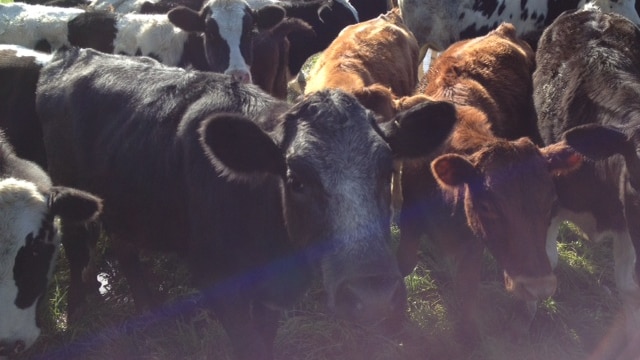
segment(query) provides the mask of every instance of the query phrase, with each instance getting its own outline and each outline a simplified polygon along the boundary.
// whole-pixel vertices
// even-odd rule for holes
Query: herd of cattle
[[[572,220],[593,240],[612,239],[616,286],[622,299],[628,341],[640,336],[640,161],[640,18],[634,0],[449,0],[397,0],[397,4],[368,0],[225,0],[94,1],[82,4],[58,0],[42,6],[17,2],[0,6],[0,78],[0,359],[31,347],[39,335],[36,310],[52,275],[59,245],[64,247],[70,270],[68,313],[74,314],[98,288],[92,256],[101,224],[129,284],[136,307],[142,312],[161,306],[155,289],[149,288],[137,253],[141,249],[177,252],[187,260],[195,287],[202,289],[202,305],[214,310],[240,359],[271,359],[280,310],[292,305],[317,277],[326,291],[327,308],[338,317],[367,325],[392,328],[405,319],[407,296],[403,277],[413,271],[425,236],[456,261],[455,284],[462,311],[459,335],[468,342],[480,336],[476,301],[485,247],[493,255],[504,274],[505,289],[526,304],[532,318],[538,303],[556,292],[557,234],[562,221]],[[303,96],[287,102],[287,85],[311,55],[321,52],[308,74]],[[425,75],[419,79],[420,56],[427,46],[442,52]],[[400,242],[392,250],[390,225],[394,209],[399,212]]]

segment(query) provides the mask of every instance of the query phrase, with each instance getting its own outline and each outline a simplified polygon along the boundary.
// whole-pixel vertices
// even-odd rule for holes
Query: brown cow
[[[455,43],[436,60],[419,86],[420,92],[435,99],[451,101],[456,105],[458,122],[450,138],[438,153],[429,158],[403,162],[402,189],[404,200],[400,217],[400,243],[398,255],[402,272],[407,275],[416,265],[421,236],[426,235],[448,256],[453,257],[456,268],[455,288],[461,300],[463,322],[460,335],[470,344],[478,335],[474,303],[480,279],[483,252],[485,245],[503,270],[506,290],[525,302],[533,315],[537,301],[551,296],[556,288],[556,278],[552,272],[552,264],[558,259],[555,243],[546,246],[546,236],[556,201],[553,177],[562,175],[579,166],[582,158],[562,142],[540,149],[535,142],[540,142],[532,99],[531,75],[534,69],[534,54],[527,42],[517,39],[514,25],[504,24],[482,37]]]
[[[306,94],[327,88],[335,88],[344,90],[355,95],[362,104],[388,120],[400,111],[427,100],[423,95],[411,96],[418,81],[419,51],[416,39],[404,24],[397,8],[376,18],[346,27],[319,57],[309,73],[305,89]]]

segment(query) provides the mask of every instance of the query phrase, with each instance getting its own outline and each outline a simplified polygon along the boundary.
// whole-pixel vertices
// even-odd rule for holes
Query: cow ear
[[[250,180],[257,174],[264,174],[269,173],[285,177],[286,171],[286,164],[283,154],[272,138],[261,129],[251,120],[238,114],[217,114],[203,121],[200,128],[200,142],[212,163],[223,175],[237,179]]]
[[[616,154],[628,155],[630,151],[635,152],[630,145],[627,136],[622,132],[616,129],[595,124],[588,124],[586,125],[578,126],[564,133],[564,138],[567,144],[585,156],[594,160],[604,159]]]
[[[384,86],[379,84],[375,84],[370,86],[354,90],[353,94],[364,107],[371,110],[381,117],[385,122],[391,120],[395,113],[393,100],[393,96],[390,90]]]
[[[270,29],[280,23],[284,18],[286,14],[285,9],[279,6],[271,5],[266,5],[255,11],[255,16],[258,29]]]
[[[55,186],[50,189],[49,196],[49,202],[51,211],[53,215],[61,217],[65,221],[70,221],[76,223],[84,223],[95,219],[102,211],[102,200],[92,194],[76,189],[60,186]]]
[[[455,108],[453,104],[445,101],[426,101],[396,115],[393,120],[381,125],[383,135],[389,144],[395,156],[401,158],[415,158],[427,155],[441,145],[449,136],[457,120]]]
[[[579,168],[582,165],[584,157],[575,150],[563,142],[550,145],[541,149],[540,150],[547,162],[549,170],[552,175],[564,175]]]
[[[458,187],[472,182],[474,179],[478,177],[477,172],[472,163],[462,156],[455,154],[446,154],[438,157],[432,161],[431,166],[432,173],[442,188]]]
[[[189,8],[182,6],[178,6],[167,13],[170,22],[179,28],[187,32],[204,32],[205,28],[204,22],[200,16],[199,13]]]

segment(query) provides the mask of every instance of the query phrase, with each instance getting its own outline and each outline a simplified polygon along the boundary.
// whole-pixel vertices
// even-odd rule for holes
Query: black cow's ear
[[[199,13],[189,8],[182,6],[178,6],[167,13],[170,22],[179,28],[187,32],[204,32],[205,26],[203,19],[200,17]]]
[[[453,104],[445,101],[426,101],[396,115],[392,121],[382,124],[381,129],[395,156],[401,158],[413,158],[427,155],[441,145],[448,137],[457,121],[455,108]]]
[[[628,141],[628,137],[622,132],[616,129],[595,124],[588,124],[575,127],[569,130],[564,133],[564,138],[567,144],[583,155],[594,160],[598,160],[607,158],[616,154],[629,155],[629,152],[636,152]]]
[[[225,175],[231,178],[250,180],[254,175],[267,173],[282,176],[286,175],[286,163],[283,154],[272,138],[249,119],[237,114],[216,114],[204,120],[200,128],[200,142],[209,158],[215,167]]]
[[[63,220],[78,223],[84,223],[95,219],[102,211],[102,200],[99,198],[87,192],[71,188],[60,186],[53,186],[49,192],[49,204],[52,214],[56,216],[60,216]]]
[[[259,29],[270,29],[280,23],[284,18],[286,14],[286,10],[280,6],[270,5],[266,5],[255,11],[256,22]]]

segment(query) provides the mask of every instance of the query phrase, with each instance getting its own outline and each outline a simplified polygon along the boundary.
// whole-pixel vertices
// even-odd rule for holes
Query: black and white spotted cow
[[[183,7],[177,8],[164,15],[118,14],[111,12],[81,11],[73,16],[55,16],[43,13],[39,5],[32,11],[34,5],[20,4],[0,8],[0,35],[0,43],[21,45],[34,48],[34,44],[46,39],[49,32],[61,35],[54,38],[60,41],[49,42],[50,48],[55,49],[63,45],[70,45],[90,48],[109,53],[150,56],[167,65],[184,67],[189,66],[197,69],[229,74],[241,82],[251,83],[250,67],[253,60],[252,39],[256,30],[269,29],[281,22],[285,14],[284,8],[272,5],[266,5],[256,10],[250,8],[244,0],[208,0],[199,12]],[[34,33],[34,29],[38,29],[32,40],[19,42],[21,35]],[[23,26],[14,26],[18,20]]]
[[[297,32],[287,35],[290,45],[288,65],[290,77],[298,73],[307,59],[312,55],[325,49],[337,36],[344,27],[360,22],[359,13],[349,0],[248,0],[249,5],[255,8],[267,5],[276,5],[285,8],[287,17],[300,19],[311,26],[314,32]],[[198,10],[201,6],[203,0],[160,0],[155,2],[146,1],[141,5],[140,12],[145,13],[166,13],[175,7],[183,6]],[[372,8],[377,10],[379,4]],[[363,8],[367,4],[361,4]]]
[[[84,12],[84,10],[73,8],[61,8],[42,5],[34,5],[17,2],[8,4],[0,4],[0,44],[7,44],[18,45],[33,49],[44,51],[50,51],[58,48],[62,46],[69,46],[67,23],[74,18]]]
[[[0,132],[0,359],[23,351],[35,342],[40,333],[37,321],[37,304],[45,293],[54,269],[60,243],[59,224],[54,218],[59,217],[64,221],[83,222],[93,219],[101,210],[101,200],[85,192],[65,187],[54,187],[46,173],[36,164],[16,156],[11,146]]]
[[[508,22],[514,25],[518,35],[524,38],[535,48],[538,39],[545,27],[564,11],[589,6],[595,6],[607,11],[620,13],[640,25],[640,19],[634,7],[636,0],[530,0],[526,1],[504,0],[487,1],[483,0],[397,0],[405,22],[416,37],[421,47],[429,47],[437,51],[442,51],[454,42],[487,34],[491,30],[496,28],[503,22]]]

